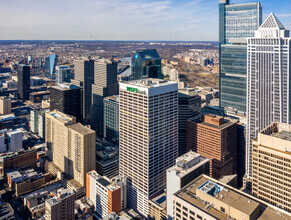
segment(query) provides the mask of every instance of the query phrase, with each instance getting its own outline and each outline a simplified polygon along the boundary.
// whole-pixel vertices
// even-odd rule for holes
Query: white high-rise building
[[[146,217],[148,214],[148,206],[149,198],[163,190],[166,184],[166,169],[174,165],[178,154],[178,84],[175,82],[170,82],[158,79],[146,79],[120,83],[120,141],[120,162],[119,175],[129,177],[128,186],[128,201],[129,207],[135,209]]]
[[[290,123],[290,46],[291,38],[289,37],[289,33],[272,12],[256,32],[255,30],[255,37],[247,39],[248,46],[247,49],[247,102],[247,111],[246,154],[246,172],[248,176],[252,174],[252,158],[252,140],[257,137],[258,132],[266,127],[273,122]]]

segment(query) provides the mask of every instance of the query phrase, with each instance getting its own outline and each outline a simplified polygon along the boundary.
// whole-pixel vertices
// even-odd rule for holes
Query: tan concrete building
[[[275,219],[277,220],[290,219],[291,214],[274,206],[268,204],[263,201],[211,178],[205,175],[202,175],[174,194],[173,207],[173,219],[178,220],[182,219],[197,220],[227,220],[231,219],[250,220],[266,220]]]
[[[259,131],[258,137],[253,141],[252,164],[252,193],[258,197],[270,203],[286,210],[291,211],[291,125],[275,122],[260,132]]]
[[[11,99],[3,97],[1,97],[0,100],[0,114],[4,115],[9,114],[11,114]]]
[[[90,171],[95,169],[95,132],[89,128],[77,123],[75,117],[69,116],[57,111],[53,111],[46,114],[46,136],[45,136],[47,151],[47,155],[59,169],[61,169],[64,173],[73,178],[80,184],[84,186],[86,182],[86,173]]]
[[[68,189],[61,189],[57,191],[57,195],[49,199],[45,202],[45,220],[68,220],[75,219],[74,210],[75,195],[74,194],[72,190]]]

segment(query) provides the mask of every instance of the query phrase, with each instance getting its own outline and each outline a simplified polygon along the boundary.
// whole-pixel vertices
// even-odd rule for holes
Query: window
[[[220,207],[221,212],[225,213],[225,209],[226,208]]]
[[[183,206],[183,210],[188,211],[188,209],[187,208]]]
[[[195,216],[195,213],[194,212],[190,210],[190,214]]]
[[[197,218],[201,220],[204,219],[199,215],[197,215]]]

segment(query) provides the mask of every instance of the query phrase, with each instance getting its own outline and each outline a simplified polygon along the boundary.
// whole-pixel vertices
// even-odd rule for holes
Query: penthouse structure
[[[129,192],[129,206],[138,211],[146,217],[148,214],[148,208],[149,198],[160,192],[165,188],[166,178],[166,169],[174,165],[178,154],[178,84],[175,82],[170,82],[158,79],[148,79],[120,83],[120,93],[119,97],[120,101],[120,135],[119,142],[120,144],[119,175],[128,177]]]
[[[198,153],[202,156],[210,159],[210,176],[217,179],[221,178],[222,176],[234,174],[236,173],[237,165],[237,120],[232,121],[216,115],[209,114],[199,118],[195,118],[187,120],[187,149],[192,150]]]
[[[258,137],[253,141],[252,168],[253,166],[252,179],[252,193],[256,196],[272,204],[282,208],[290,212],[291,210],[291,125],[275,122],[259,132]]]
[[[46,114],[46,134],[45,139],[46,141],[47,155],[54,164],[56,166],[66,174],[76,180],[81,186],[85,186],[86,173],[90,171],[95,169],[95,132],[89,128],[77,123],[75,117],[69,116],[57,111],[53,111]]]
[[[290,213],[262,201],[257,198],[231,187],[205,175],[202,175],[174,194],[173,204],[173,217],[176,219],[188,219],[192,220],[197,219],[218,220],[241,219],[251,220],[286,219],[290,219]]]
[[[176,159],[176,164],[172,167],[167,170],[167,183],[166,187],[167,207],[167,213],[168,219],[173,219],[173,195],[179,190],[190,182],[198,177],[203,174],[209,175],[209,164],[210,160],[190,150],[189,152],[181,156]]]
[[[113,212],[118,213],[125,209],[127,202],[126,179],[117,177],[111,180],[106,177],[99,175],[96,171],[92,171],[87,173],[86,182],[87,180],[86,196],[92,200],[95,206],[97,214],[103,217]]]

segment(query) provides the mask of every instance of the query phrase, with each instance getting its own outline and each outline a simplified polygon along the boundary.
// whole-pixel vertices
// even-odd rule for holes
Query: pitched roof
[[[261,28],[274,28],[285,29],[284,25],[280,22],[278,18],[272,13],[271,13],[263,23],[260,27]]]

